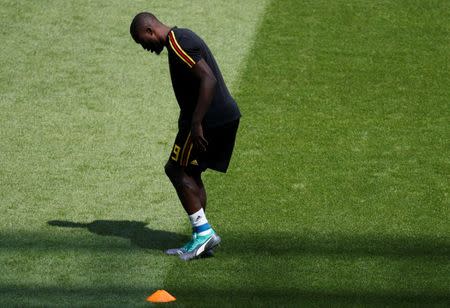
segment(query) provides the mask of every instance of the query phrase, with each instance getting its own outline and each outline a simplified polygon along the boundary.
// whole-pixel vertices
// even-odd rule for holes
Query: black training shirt
[[[193,113],[196,107],[199,93],[200,81],[191,70],[194,65],[203,58],[209,66],[217,80],[215,93],[210,106],[203,120],[203,125],[207,127],[216,127],[231,122],[240,118],[240,111],[235,101],[229,92],[226,86],[218,66],[211,52],[205,42],[191,30],[178,28],[174,27],[169,33],[166,41],[166,45],[168,52],[169,65],[172,83],[176,98],[180,108],[179,127],[188,127],[191,125]]]

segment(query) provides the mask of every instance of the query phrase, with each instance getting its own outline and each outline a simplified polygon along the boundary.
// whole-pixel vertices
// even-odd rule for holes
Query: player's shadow
[[[171,232],[146,228],[146,223],[138,221],[125,221],[103,220],[96,220],[90,223],[82,223],[69,221],[55,220],[46,222],[51,226],[67,228],[85,228],[92,233],[103,236],[114,236],[129,239],[134,244],[142,248],[161,250],[179,246],[186,238],[186,236]]]

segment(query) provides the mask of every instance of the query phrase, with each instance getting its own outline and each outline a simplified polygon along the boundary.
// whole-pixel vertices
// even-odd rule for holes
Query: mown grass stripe
[[[379,306],[421,304],[421,295],[429,305],[446,305],[449,301],[447,256],[449,252],[448,177],[445,173],[449,165],[447,124],[450,118],[445,86],[450,77],[447,63],[448,3],[440,1],[384,1],[378,4],[359,1],[272,1],[268,8],[240,82],[237,98],[243,114],[235,155],[228,176],[209,174],[209,219],[214,222],[223,241],[214,258],[182,265],[171,271],[167,286],[180,293],[179,301],[188,305],[200,302],[196,293],[201,293],[207,305],[324,306]]]

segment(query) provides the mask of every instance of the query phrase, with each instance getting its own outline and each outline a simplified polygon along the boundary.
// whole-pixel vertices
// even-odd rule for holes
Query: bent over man
[[[135,16],[130,27],[130,33],[135,42],[140,45],[146,50],[159,55],[166,46],[168,53],[168,60],[173,89],[180,109],[178,124],[179,130],[167,163],[165,167],[165,171],[176,191],[183,207],[189,216],[193,228],[192,239],[182,247],[166,250],[167,255],[179,255],[182,260],[189,260],[203,256],[212,254],[212,249],[220,243],[220,238],[210,225],[205,215],[206,201],[206,192],[201,175],[207,168],[226,173],[233,151],[237,131],[241,114],[237,105],[226,86],[218,66],[211,52],[205,42],[191,30],[174,27],[169,27],[159,21],[152,13],[142,12]]]

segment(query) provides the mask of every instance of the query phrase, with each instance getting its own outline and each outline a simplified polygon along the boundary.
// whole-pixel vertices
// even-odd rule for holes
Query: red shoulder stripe
[[[182,48],[178,43],[172,30],[169,34],[169,42],[172,48],[177,55],[191,68],[197,63],[182,49]]]

